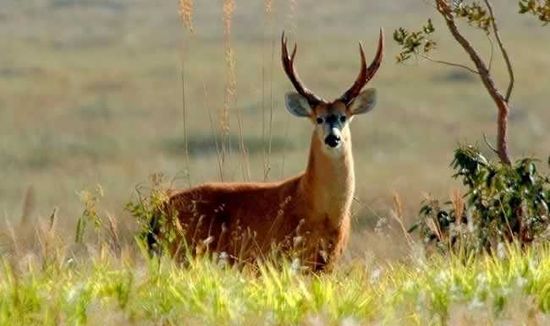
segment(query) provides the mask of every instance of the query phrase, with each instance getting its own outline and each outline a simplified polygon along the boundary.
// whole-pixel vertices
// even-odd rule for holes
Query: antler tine
[[[354,98],[358,96],[362,89],[374,76],[381,64],[383,57],[384,42],[384,38],[383,29],[380,29],[380,32],[377,52],[371,64],[367,67],[366,60],[363,48],[361,43],[359,43],[359,47],[361,59],[361,68],[359,73],[354,83],[340,98],[341,101],[347,104],[349,104]]]
[[[351,102],[360,92],[362,88],[363,88],[367,81],[368,75],[368,69],[366,64],[366,60],[363,48],[361,43],[359,43],[359,47],[361,60],[361,66],[360,71],[354,83],[340,98],[343,102],[347,104]]]
[[[282,61],[283,67],[288,77],[292,83],[297,92],[306,98],[308,102],[311,106],[314,106],[324,101],[324,100],[316,95],[307,88],[304,85],[300,79],[294,67],[294,62],[295,56],[297,52],[297,44],[295,44],[292,52],[290,56],[288,54],[287,44],[287,40],[283,31],[281,39],[281,45]]]
[[[384,33],[382,27],[380,30],[378,45],[377,53],[376,53],[375,57],[369,66],[368,70],[368,74],[367,81],[371,79],[372,79],[380,66],[383,58],[384,44]]]

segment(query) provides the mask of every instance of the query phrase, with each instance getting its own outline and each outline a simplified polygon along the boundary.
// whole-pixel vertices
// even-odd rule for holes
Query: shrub
[[[165,209],[165,205],[168,200],[168,186],[162,174],[153,174],[151,177],[151,187],[141,186],[136,188],[137,198],[126,203],[126,209],[137,221],[141,231],[137,238],[138,244],[150,251],[155,252],[159,252],[162,250],[167,249],[176,236],[174,229],[168,225],[169,221],[173,221],[173,219],[169,219]],[[165,234],[162,239],[157,238],[159,234]]]
[[[456,172],[453,177],[461,180],[466,189],[464,196],[457,196],[449,201],[442,203],[438,200],[426,200],[419,211],[419,219],[408,231],[419,231],[427,245],[434,245],[443,251],[460,249],[477,252],[495,250],[500,243],[515,241],[524,246],[550,237],[550,219],[549,215],[550,195],[550,179],[538,171],[535,159],[527,158],[520,159],[512,165],[491,162],[483,156],[477,148],[470,146],[464,146],[456,150],[451,165]]]

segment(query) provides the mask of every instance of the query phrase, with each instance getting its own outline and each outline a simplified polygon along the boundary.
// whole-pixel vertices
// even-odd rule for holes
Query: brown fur
[[[190,189],[175,192],[170,195],[168,207],[176,213],[184,232],[179,234],[178,240],[183,240],[196,253],[206,249],[217,252],[225,252],[234,260],[251,260],[267,253],[275,246],[286,252],[296,250],[305,265],[317,270],[332,266],[335,260],[340,257],[347,243],[350,225],[350,210],[355,184],[349,127],[345,127],[344,136],[347,140],[341,153],[336,157],[332,157],[323,150],[320,138],[314,133],[311,140],[309,161],[306,171],[300,175],[281,182],[265,183],[213,183],[201,185]]]

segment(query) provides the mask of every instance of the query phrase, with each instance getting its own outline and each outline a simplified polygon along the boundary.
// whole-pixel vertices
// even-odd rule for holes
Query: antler
[[[281,39],[282,57],[282,61],[283,67],[288,77],[292,83],[298,93],[306,98],[309,104],[313,107],[322,102],[326,102],[324,100],[305,87],[299,77],[294,67],[294,60],[297,50],[297,45],[295,44],[291,56],[288,55],[287,42],[284,32],[283,31]]]
[[[346,91],[340,98],[339,100],[347,104],[351,103],[351,101],[357,97],[362,89],[374,76],[381,64],[383,56],[384,44],[384,38],[383,29],[380,29],[380,32],[378,44],[378,49],[375,57],[371,63],[367,68],[365,56],[363,48],[360,42],[359,47],[361,59],[361,68],[360,72],[351,88]]]

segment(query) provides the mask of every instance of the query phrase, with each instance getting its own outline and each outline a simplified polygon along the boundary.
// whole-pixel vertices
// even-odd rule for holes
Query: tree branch
[[[496,40],[501,51],[506,64],[509,76],[509,83],[506,94],[505,99],[508,103],[514,86],[515,79],[513,70],[511,62],[508,54],[506,49],[503,44],[502,40],[501,40],[498,28],[494,14],[493,8],[489,0],[484,0],[485,3],[489,11],[491,18],[491,23]]]
[[[483,135],[483,137],[484,141],[489,148],[495,153],[498,154],[498,150],[495,148],[493,144],[491,144],[487,138],[487,136],[484,132]]]
[[[494,55],[494,43],[489,34],[487,34],[487,38],[491,46],[491,48],[489,62],[488,66],[489,72],[492,70],[492,67]]]
[[[487,66],[480,56],[467,39],[459,31],[453,16],[451,10],[445,0],[435,0],[437,4],[437,10],[442,14],[449,29],[452,35],[468,54],[475,65],[482,81],[492,97],[496,101],[502,101],[504,98],[497,88],[490,74]]]
[[[425,59],[435,63],[442,64],[455,67],[461,68],[466,70],[474,74],[479,75],[479,72],[474,69],[469,67],[465,65],[460,64],[446,61],[434,59],[428,56],[421,54],[419,54],[419,56]]]
[[[449,30],[454,38],[468,54],[478,70],[480,77],[485,87],[495,103],[498,109],[497,126],[497,149],[498,155],[502,163],[510,166],[511,162],[508,152],[507,143],[507,127],[509,106],[506,99],[497,88],[485,63],[469,41],[461,34],[454,20],[453,13],[446,0],[435,0],[437,10],[444,18]]]

